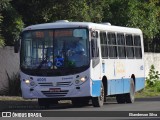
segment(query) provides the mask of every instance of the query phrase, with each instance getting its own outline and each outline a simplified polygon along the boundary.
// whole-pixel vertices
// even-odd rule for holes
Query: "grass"
[[[137,92],[135,97],[138,98],[152,97],[160,96],[160,91],[156,89],[158,88],[154,87],[145,87],[144,89],[138,92]]]
[[[146,87],[142,90],[136,93],[136,97],[139,98],[149,97],[153,97],[160,96],[160,77],[159,77],[160,75],[158,71],[156,71],[154,65],[151,65],[149,73],[147,78],[146,79]]]
[[[16,96],[0,96],[0,101],[34,101],[31,99],[23,99],[22,97]]]

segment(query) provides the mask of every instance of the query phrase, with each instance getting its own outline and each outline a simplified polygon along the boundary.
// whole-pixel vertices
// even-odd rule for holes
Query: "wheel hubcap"
[[[131,89],[130,94],[131,96],[131,100],[134,100],[135,89],[134,88],[134,83],[131,84]]]
[[[103,101],[104,99],[104,91],[103,87],[101,87],[101,91],[100,100]]]

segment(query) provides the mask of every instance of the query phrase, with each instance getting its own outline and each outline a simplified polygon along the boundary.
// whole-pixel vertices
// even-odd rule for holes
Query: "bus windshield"
[[[22,33],[21,50],[21,68],[26,69],[36,69],[41,70],[41,69],[45,70],[52,69],[56,70],[57,69],[62,69],[69,68],[67,69],[74,68],[78,68],[83,67],[89,65],[89,53],[88,40],[88,30],[86,29],[79,29],[73,28],[75,29],[62,29],[42,30],[32,30],[26,31]]]

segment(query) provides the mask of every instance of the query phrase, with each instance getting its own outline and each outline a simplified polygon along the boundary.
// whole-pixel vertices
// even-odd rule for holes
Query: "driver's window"
[[[91,37],[92,35],[91,45],[92,59],[92,66],[94,67],[98,64],[100,60],[99,55],[99,51],[98,40],[99,36],[97,31],[94,31],[90,34],[92,34]]]

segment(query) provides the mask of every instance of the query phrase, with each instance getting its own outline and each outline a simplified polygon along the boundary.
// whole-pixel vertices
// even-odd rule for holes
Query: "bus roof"
[[[51,29],[66,28],[74,28],[78,27],[81,28],[85,27],[91,29],[89,28],[96,30],[101,30],[108,31],[112,32],[112,31],[129,33],[140,34],[142,34],[142,31],[140,29],[136,28],[132,28],[119,26],[115,26],[107,24],[100,23],[84,22],[68,22],[62,21],[60,22],[46,23],[42,24],[32,25],[25,28],[24,29],[23,31],[30,30],[45,29]]]

